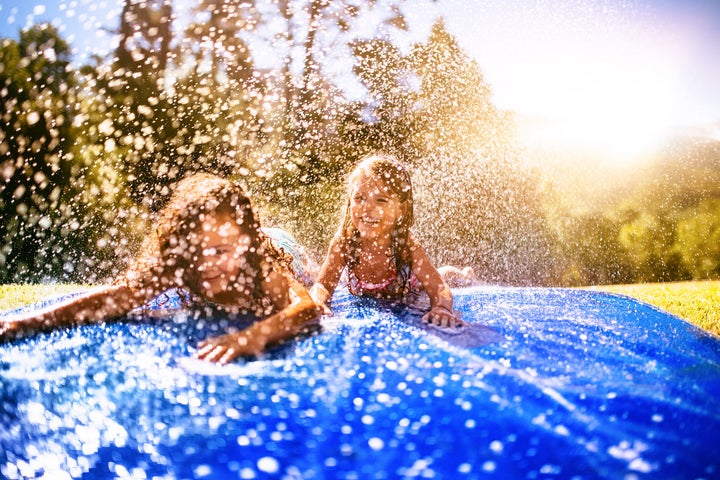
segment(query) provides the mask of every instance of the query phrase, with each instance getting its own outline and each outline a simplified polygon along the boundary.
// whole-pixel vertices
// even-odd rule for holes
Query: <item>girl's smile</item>
[[[360,220],[366,224],[374,226],[381,224],[379,219],[364,217]]]
[[[380,182],[371,181],[363,176],[359,176],[355,181],[351,190],[350,205],[350,211],[353,224],[363,238],[370,239],[385,237],[389,238],[389,234],[395,226],[398,219],[401,215],[402,211],[400,202],[396,195],[392,194],[385,185]]]
[[[245,255],[250,245],[250,236],[242,232],[236,223],[227,214],[218,216],[209,216],[203,221],[200,245],[200,254],[197,267],[200,277],[200,284],[204,294],[207,298],[223,303],[224,297],[239,293],[235,288],[235,284],[246,283],[239,277],[247,265]]]

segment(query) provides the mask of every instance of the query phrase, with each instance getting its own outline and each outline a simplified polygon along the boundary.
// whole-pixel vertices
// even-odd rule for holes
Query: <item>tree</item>
[[[120,166],[127,182],[130,196],[135,203],[155,208],[170,184],[178,179],[167,174],[166,165],[174,156],[174,151],[165,148],[176,135],[166,89],[166,75],[169,68],[173,41],[171,28],[173,17],[171,0],[151,0],[140,2],[133,0],[125,0],[118,29],[119,41],[111,67],[98,69],[95,83],[99,93],[107,99],[108,107],[105,127],[106,137],[104,143],[125,156]],[[180,176],[185,169],[174,169]]]
[[[99,62],[95,69],[94,90],[106,101],[105,118],[100,124],[104,138],[98,138],[107,155],[119,158],[115,163],[135,204],[151,210],[160,208],[169,195],[171,185],[190,171],[207,171],[227,176],[247,166],[245,147],[260,138],[262,127],[261,102],[263,84],[257,80],[248,47],[239,35],[252,27],[255,22],[250,4],[218,0],[201,0],[195,9],[195,15],[208,21],[191,23],[178,39],[172,35],[173,10],[170,0],[135,1],[126,0],[120,20],[118,46],[109,66]]]
[[[720,194],[719,142],[701,141],[678,142],[668,148],[642,175],[643,179],[616,209],[621,225],[619,232],[619,243],[631,258],[637,281],[678,281],[696,278],[712,278],[716,275],[715,264],[716,249],[713,245],[715,218],[718,214],[714,203]]]
[[[561,240],[561,245],[557,254],[559,260],[563,266],[563,271],[557,281],[561,286],[578,286],[625,283],[631,283],[635,281],[635,272],[632,262],[632,257],[620,244],[620,230],[622,225],[613,219],[601,214],[587,214],[577,217],[569,217],[565,219],[566,224],[563,229]]]
[[[416,104],[416,79],[408,58],[403,55],[399,48],[386,40],[372,39],[353,42],[352,49],[355,60],[354,72],[362,84],[367,88],[369,99],[355,107],[356,121],[350,123],[350,128],[346,128],[345,143],[355,145],[359,155],[372,151],[382,151],[408,161],[420,157],[413,140],[413,132],[417,131],[414,112]]]
[[[4,180],[0,188],[0,282],[38,280],[45,278],[75,278],[74,266],[91,240],[91,232],[82,228],[86,213],[79,184],[86,174],[85,166],[74,157],[72,149],[77,136],[73,126],[77,113],[75,72],[70,68],[70,47],[60,36],[55,28],[48,24],[40,24],[20,32],[19,41],[3,39],[0,48],[2,99],[0,110],[3,120],[0,126],[0,159]]]
[[[193,12],[203,21],[190,23],[186,29],[182,52],[178,52],[178,57],[190,51],[196,65],[207,64],[206,68],[209,72],[209,78],[215,82],[229,84],[241,88],[252,81],[254,70],[251,50],[243,35],[252,32],[260,20],[255,1],[239,2],[231,0],[200,0]]]
[[[510,117],[494,108],[490,91],[477,64],[459,46],[442,21],[437,20],[427,41],[414,44],[409,55],[403,56],[397,48],[387,42],[375,40],[355,43],[356,73],[368,90],[370,99],[363,108],[357,109],[366,119],[354,133],[358,143],[367,151],[380,150],[393,154],[413,167],[418,211],[426,213],[417,219],[417,233],[438,263],[471,264],[485,280],[509,283],[541,283],[547,280],[554,266],[550,260],[554,239],[546,227],[537,180],[520,166],[519,153],[512,138]]]
[[[393,30],[405,30],[407,26],[401,7],[407,3],[403,0],[378,1],[374,0],[312,0],[300,1],[282,0],[277,2],[277,10],[284,23],[284,30],[279,34],[284,43],[277,48],[283,52],[282,69],[285,99],[284,159],[295,165],[303,186],[312,183],[337,182],[340,174],[348,166],[340,160],[344,153],[341,130],[353,112],[327,71],[327,59],[331,52],[343,51],[355,41],[357,23],[368,22]]]
[[[676,236],[673,251],[679,255],[682,264],[692,276],[693,279],[720,279],[720,197],[703,200],[697,207],[688,209],[682,212],[676,226]]]

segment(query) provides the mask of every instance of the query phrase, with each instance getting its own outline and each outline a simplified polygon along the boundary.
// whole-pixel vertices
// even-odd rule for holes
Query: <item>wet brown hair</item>
[[[260,301],[265,295],[261,284],[273,266],[278,264],[290,269],[291,258],[275,248],[260,229],[260,224],[253,210],[250,200],[239,183],[205,173],[196,173],[178,182],[168,203],[158,212],[154,221],[155,228],[145,243],[141,254],[124,276],[124,283],[135,288],[151,288],[158,293],[176,286],[192,294],[202,296],[197,263],[201,254],[199,242],[203,219],[209,215],[229,215],[241,231],[250,237],[249,249],[245,255],[248,266],[245,273],[253,300]]]
[[[410,249],[410,229],[414,222],[412,182],[408,171],[401,163],[391,156],[383,154],[373,154],[363,158],[349,176],[347,183],[347,200],[344,217],[338,234],[341,240],[340,244],[349,269],[354,268],[359,261],[360,232],[353,226],[351,211],[351,191],[354,181],[362,175],[368,175],[380,182],[394,195],[399,199],[404,212],[395,225],[391,233],[391,243],[396,271],[400,272],[406,267],[412,267],[412,253]]]

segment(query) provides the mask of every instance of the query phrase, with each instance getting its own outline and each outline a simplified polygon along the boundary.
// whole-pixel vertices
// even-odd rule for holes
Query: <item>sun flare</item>
[[[546,111],[553,112],[536,118],[519,127],[520,139],[530,146],[567,150],[571,152],[584,152],[602,156],[609,162],[629,162],[642,159],[660,146],[671,131],[674,115],[672,77],[656,69],[632,67],[628,65],[595,64],[582,66],[568,66],[562,83],[556,82],[543,86],[553,104]]]

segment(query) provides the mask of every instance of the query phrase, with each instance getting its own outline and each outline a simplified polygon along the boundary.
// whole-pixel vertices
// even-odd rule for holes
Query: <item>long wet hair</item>
[[[228,214],[242,232],[250,237],[250,244],[245,256],[248,267],[244,270],[246,291],[258,303],[264,296],[263,281],[274,266],[280,265],[289,269],[291,260],[288,255],[276,249],[261,230],[259,222],[250,201],[241,185],[229,180],[205,173],[196,173],[178,182],[169,201],[158,213],[155,219],[153,232],[144,244],[143,251],[124,276],[123,281],[132,288],[150,288],[157,292],[176,287],[198,296],[203,296],[197,264],[202,254],[200,244],[202,224],[206,216]]]
[[[341,240],[340,244],[348,269],[352,270],[359,262],[360,233],[353,224],[351,211],[352,189],[354,183],[363,176],[368,176],[383,184],[391,194],[397,196],[404,211],[402,215],[396,222],[391,232],[391,245],[395,268],[398,273],[406,271],[407,267],[412,268],[412,253],[410,247],[410,229],[414,222],[412,182],[408,171],[401,163],[391,156],[383,154],[375,154],[364,157],[349,176],[347,183],[347,201],[343,220],[337,234]]]

